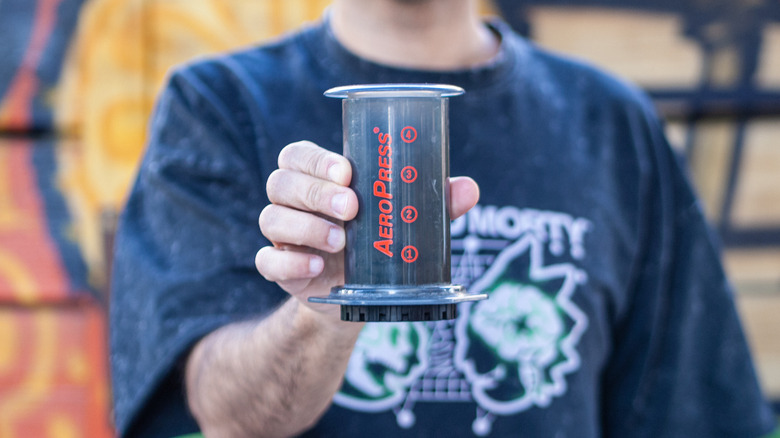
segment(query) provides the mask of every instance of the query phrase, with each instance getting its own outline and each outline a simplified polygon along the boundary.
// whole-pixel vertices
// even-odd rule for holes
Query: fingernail
[[[330,247],[337,250],[341,249],[343,242],[343,232],[338,228],[331,228],[328,235],[327,242]]]
[[[317,275],[321,272],[324,267],[324,262],[322,258],[318,257],[310,257],[309,268],[312,275]]]
[[[333,196],[331,202],[333,211],[340,217],[344,215],[346,210],[348,198],[345,193],[341,193]]]

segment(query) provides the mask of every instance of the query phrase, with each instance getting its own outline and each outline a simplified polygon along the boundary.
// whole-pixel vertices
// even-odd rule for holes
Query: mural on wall
[[[91,276],[97,284],[105,284],[107,268],[105,236],[111,229],[134,175],[143,150],[147,120],[152,110],[156,93],[162,85],[170,68],[193,58],[254,44],[319,17],[328,2],[322,0],[266,1],[221,0],[175,1],[123,0],[92,0],[83,7],[78,31],[71,43],[71,51],[59,85],[55,107],[58,125],[78,141],[60,149],[62,168],[59,177],[72,210],[80,212],[74,234],[88,264]]]
[[[3,132],[12,131],[46,131],[52,129],[51,92],[58,80],[63,59],[76,24],[83,0],[3,0],[0,4],[0,34],[3,42],[0,51],[3,61],[0,65],[0,128]]]
[[[708,214],[727,246],[767,247],[780,245],[780,208],[771,209],[757,205],[777,196],[773,186],[775,169],[765,169],[753,162],[749,172],[743,171],[745,158],[756,160],[755,155],[776,157],[777,119],[780,115],[780,69],[776,66],[780,53],[780,3],[770,0],[724,0],[706,1],[636,0],[629,2],[614,0],[498,0],[498,4],[503,14],[516,29],[547,45],[571,53],[577,53],[611,68],[642,85],[651,95],[666,118],[681,125],[685,131],[679,142],[689,159],[697,187],[705,201]],[[609,33],[587,25],[604,22],[604,14],[615,14],[614,23],[623,23],[622,38],[602,39]],[[546,22],[568,18],[573,27],[545,26]],[[632,57],[628,46],[632,40],[646,45]],[[666,27],[668,35],[660,45],[657,36],[663,34]],[[638,26],[629,31],[628,22]],[[614,49],[606,52],[604,46]]]
[[[322,16],[328,0],[0,0],[0,195],[0,437],[111,437],[105,320],[112,231],[144,146],[147,119],[170,67],[193,58],[259,43]],[[780,3],[765,1],[634,0],[628,3],[615,0],[557,0],[483,1],[483,14],[501,13],[514,27],[543,45],[590,59],[646,87],[670,121],[670,135],[690,157],[694,176],[712,217],[729,246],[780,248],[780,219],[776,171],[780,161],[780,130]]]
[[[0,55],[4,61],[0,65],[0,437],[38,436],[43,437],[111,436],[107,408],[105,328],[104,308],[87,279],[87,269],[78,247],[69,234],[72,217],[57,182],[57,138],[52,107],[53,93],[82,4],[82,0],[3,0],[0,4]]]

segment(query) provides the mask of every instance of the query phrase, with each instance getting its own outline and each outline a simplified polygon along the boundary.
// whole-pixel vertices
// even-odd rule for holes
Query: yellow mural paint
[[[79,438],[82,434],[79,433],[79,428],[74,420],[63,414],[58,414],[49,418],[47,426],[47,438]]]
[[[13,295],[15,300],[22,304],[33,304],[38,296],[38,286],[35,280],[34,273],[30,271],[30,267],[24,264],[15,254],[0,248],[0,283],[7,283],[10,287],[9,289]]]
[[[78,351],[69,352],[66,358],[64,358],[67,378],[71,383],[78,384],[83,384],[87,382],[89,377],[89,371],[90,367],[86,357],[85,356],[83,351],[77,350]]]

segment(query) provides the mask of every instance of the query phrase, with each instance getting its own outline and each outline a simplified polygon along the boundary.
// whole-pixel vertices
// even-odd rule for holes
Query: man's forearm
[[[302,305],[296,299],[290,299],[272,314],[260,321],[252,321],[225,326],[206,337],[196,345],[187,362],[186,382],[188,402],[204,433],[215,437],[242,436],[272,437],[294,435],[311,427],[324,412],[341,383],[350,355],[362,325],[331,321]]]

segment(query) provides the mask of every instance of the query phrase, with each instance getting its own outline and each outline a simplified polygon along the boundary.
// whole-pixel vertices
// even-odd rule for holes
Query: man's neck
[[[466,68],[485,63],[498,53],[498,37],[481,22],[473,1],[469,0],[335,0],[331,9],[331,26],[336,37],[348,50],[366,59],[388,65],[426,70],[449,70]]]

